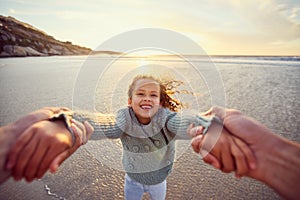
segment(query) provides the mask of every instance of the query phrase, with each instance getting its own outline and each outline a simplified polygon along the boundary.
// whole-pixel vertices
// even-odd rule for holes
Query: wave
[[[203,62],[205,63],[212,62],[216,64],[237,64],[256,65],[279,66],[289,66],[300,67],[300,56],[219,56],[185,55],[158,55],[160,56],[155,56],[143,57],[143,59],[147,59],[152,61],[167,62]],[[137,57],[128,57],[128,59],[137,59]]]

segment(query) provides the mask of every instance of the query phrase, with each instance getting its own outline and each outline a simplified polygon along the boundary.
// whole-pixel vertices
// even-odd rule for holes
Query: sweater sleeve
[[[125,129],[126,121],[125,114],[123,110],[120,110],[116,115],[110,114],[105,114],[93,112],[81,111],[74,111],[72,114],[72,118],[80,122],[88,121],[93,127],[94,128],[94,132],[91,137],[90,139],[93,140],[105,139],[106,138],[115,139],[120,138],[123,133],[122,129],[123,130]]]
[[[206,133],[211,124],[214,119],[214,117],[208,118],[195,114],[188,112],[177,113],[175,112],[170,112],[168,115],[166,123],[167,130],[175,134],[180,139],[191,139],[187,132],[188,127],[192,124],[196,126],[203,126],[204,128],[203,134],[207,134]]]

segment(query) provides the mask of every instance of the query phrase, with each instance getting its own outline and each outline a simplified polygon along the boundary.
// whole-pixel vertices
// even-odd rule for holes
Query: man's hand
[[[30,113],[24,116],[18,120],[14,122],[0,128],[0,180],[0,184],[6,180],[11,175],[10,171],[5,170],[5,165],[7,157],[7,155],[11,148],[14,144],[19,136],[29,127],[35,123],[36,123],[43,120],[47,120],[53,115],[62,111],[66,111],[69,109],[65,108],[47,107],[46,107],[41,109],[40,109]]]
[[[253,152],[248,144],[239,138],[232,134],[225,128],[221,124],[217,123],[213,123],[210,127],[207,134],[203,136],[200,132],[198,127],[191,128],[189,131],[190,135],[193,137],[192,142],[192,146],[194,151],[201,154],[205,162],[212,165],[216,168],[221,170],[226,173],[230,172],[235,171],[237,177],[248,174],[251,170],[255,169],[256,165],[256,160],[255,156]],[[207,113],[206,116],[208,116],[216,113]],[[224,120],[220,114],[222,120]]]
[[[8,170],[12,170],[12,174],[17,181],[25,177],[28,182],[32,181],[35,178],[41,178],[50,167],[52,172],[56,171],[59,165],[82,145],[86,143],[93,131],[93,128],[86,122],[83,124],[72,120],[71,128],[75,135],[75,141],[74,146],[70,131],[69,132],[63,120],[49,121],[49,120],[51,112],[44,115],[49,116],[46,120],[40,121],[33,124],[24,131],[17,139],[17,140],[11,149],[8,156],[6,167]],[[33,118],[35,118],[37,114],[32,114]],[[40,111],[38,114],[41,115]]]

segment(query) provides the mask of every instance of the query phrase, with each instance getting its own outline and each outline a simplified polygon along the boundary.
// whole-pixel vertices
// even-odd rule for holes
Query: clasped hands
[[[81,123],[70,119],[70,128],[74,134],[73,138],[64,121],[60,120],[53,121],[49,120],[55,115],[61,112],[72,112],[67,108],[46,107],[28,114],[15,122],[7,125],[1,129],[0,135],[5,145],[2,149],[7,152],[7,157],[6,162],[2,163],[2,169],[10,171],[15,180],[20,180],[24,177],[29,183],[36,178],[40,178],[50,169],[51,172],[55,172],[63,161],[73,154],[79,147],[87,142],[93,132],[93,129],[88,122]],[[5,180],[2,176],[0,182]]]
[[[62,120],[52,121],[49,120],[52,116],[60,112],[72,112],[66,108],[52,108],[48,107],[31,113],[25,116],[14,123],[5,126],[5,133],[16,139],[7,142],[7,157],[4,168],[10,171],[15,180],[20,180],[24,177],[29,183],[36,178],[41,178],[47,171],[56,172],[61,163],[75,152],[79,147],[87,142],[93,132],[93,127],[87,122],[82,123],[74,120],[70,120],[71,128],[75,136],[75,143],[72,139],[70,132]],[[256,163],[254,154],[249,146],[244,141],[233,135],[225,128],[219,124],[215,123],[209,129],[208,134],[202,135],[203,127],[194,127],[192,124],[187,131],[192,138],[192,146],[195,152],[201,154],[205,162],[226,173],[234,171],[237,177],[243,176],[256,167]],[[205,117],[213,114],[224,120],[220,108],[217,113],[211,110],[204,114]]]
[[[210,117],[215,116],[219,118],[223,123],[213,122],[209,129],[208,128],[208,133],[204,135],[203,132],[204,128],[200,126],[195,127],[192,123],[187,131],[192,138],[191,144],[194,151],[202,156],[204,162],[205,162],[224,172],[224,173],[235,172],[235,176],[239,178],[246,175],[249,175],[249,172],[256,169],[256,159],[254,153],[250,147],[247,142],[238,137],[228,130],[230,127],[230,122],[225,124],[223,120],[227,120],[234,114],[242,114],[238,111],[234,110],[226,110],[220,107],[214,107],[201,115],[205,117]],[[233,126],[236,127],[236,122],[234,122]],[[238,120],[240,120],[238,116]]]

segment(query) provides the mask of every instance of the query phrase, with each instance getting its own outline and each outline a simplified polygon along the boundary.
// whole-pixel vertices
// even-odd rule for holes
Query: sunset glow
[[[47,0],[43,1],[33,0],[2,0],[0,4],[0,13],[5,16],[11,16],[19,20],[30,24],[59,40],[67,41],[94,49],[103,42],[115,35],[138,28],[162,28],[172,30],[183,34],[195,41],[210,55],[300,55],[300,5],[298,0],[247,0],[243,1],[233,0],[190,0],[186,1],[174,0],[161,1],[131,0],[122,1],[110,0],[88,0],[84,1],[64,0]]]

